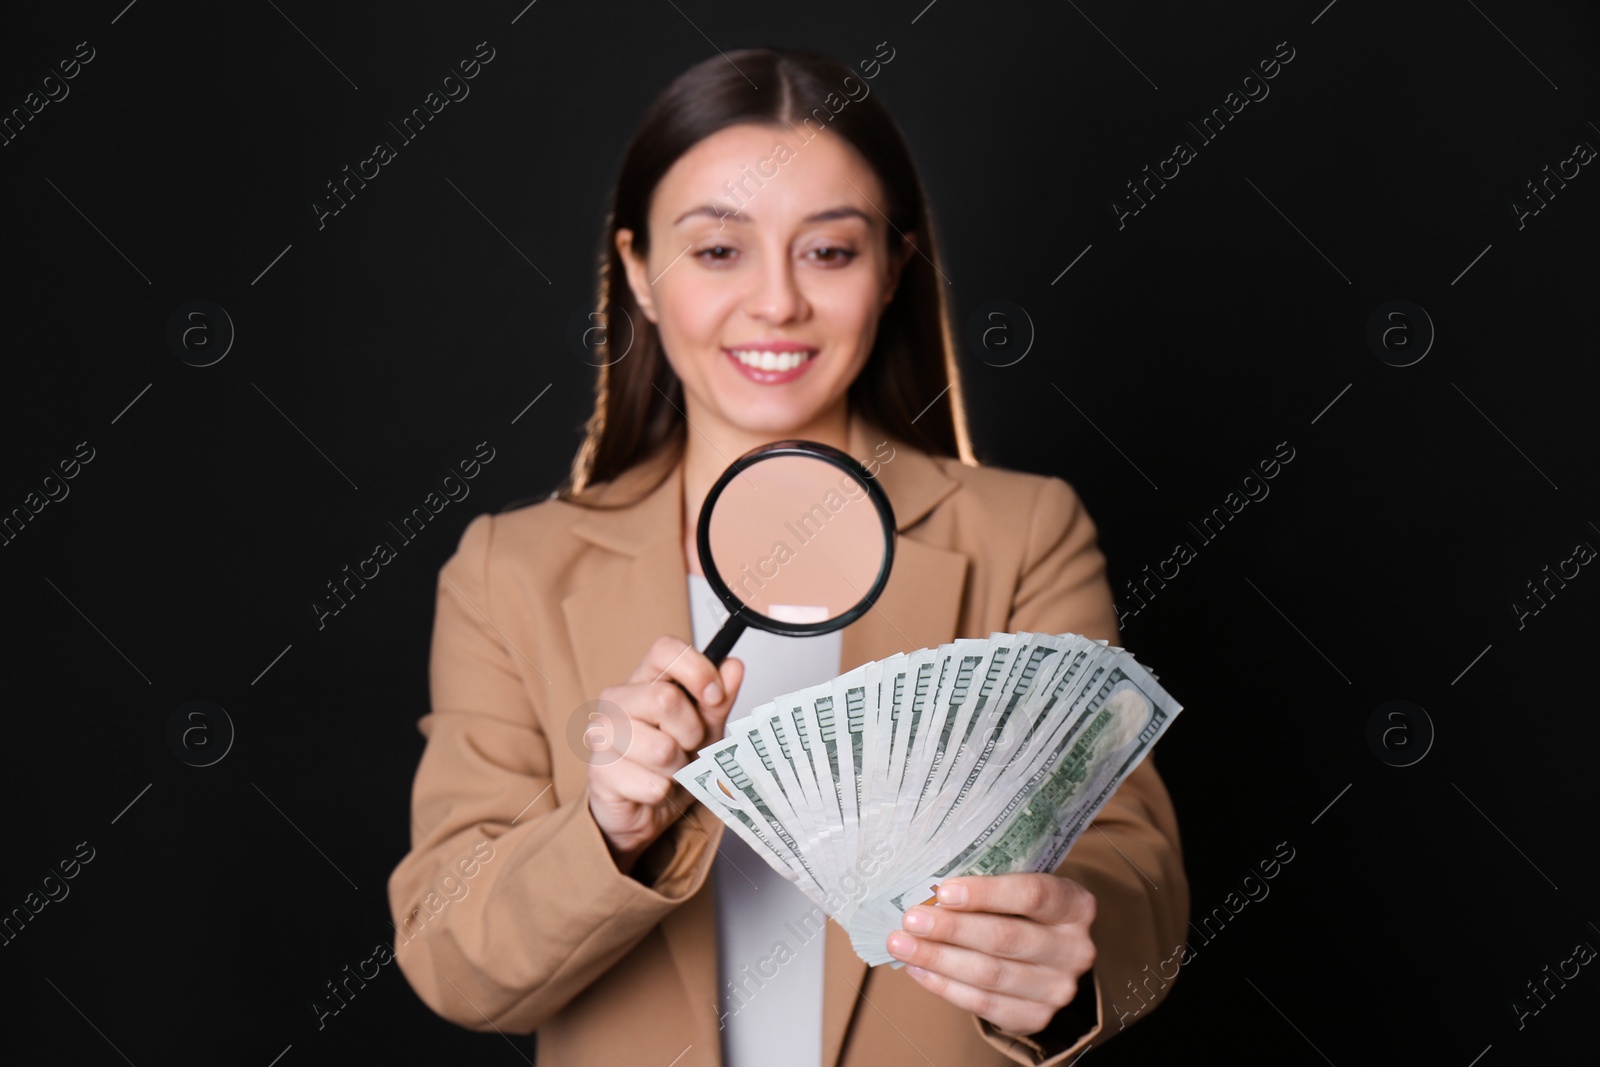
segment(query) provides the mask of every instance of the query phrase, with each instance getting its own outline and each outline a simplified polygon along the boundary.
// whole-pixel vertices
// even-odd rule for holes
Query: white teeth
[[[732,350],[738,360],[747,366],[769,371],[784,371],[791,370],[807,360],[814,353],[797,351],[780,353],[769,351],[741,350]]]

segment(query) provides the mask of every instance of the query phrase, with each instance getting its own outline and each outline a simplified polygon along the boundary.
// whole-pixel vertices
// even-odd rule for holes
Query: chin
[[[796,436],[802,428],[812,423],[822,412],[821,408],[812,406],[798,407],[787,404],[739,404],[735,403],[724,409],[730,412],[728,421],[749,433],[764,434],[776,439]]]

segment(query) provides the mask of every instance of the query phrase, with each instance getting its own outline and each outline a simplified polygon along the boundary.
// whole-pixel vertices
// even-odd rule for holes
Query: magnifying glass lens
[[[708,545],[715,568],[734,595],[750,609],[779,623],[817,624],[843,615],[860,604],[878,580],[888,555],[884,524],[862,484],[833,463],[802,454],[778,455],[747,467],[725,485],[710,519]]]

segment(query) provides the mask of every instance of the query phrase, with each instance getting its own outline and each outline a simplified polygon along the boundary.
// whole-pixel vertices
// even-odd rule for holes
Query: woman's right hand
[[[604,836],[620,871],[628,872],[637,858],[692,804],[692,796],[671,775],[694,759],[698,749],[719,739],[743,679],[744,665],[739,659],[727,658],[719,670],[701,652],[677,637],[661,636],[652,645],[625,684],[607,687],[599,695],[600,701],[614,705],[627,719],[627,724],[612,723],[613,734],[627,739],[618,749],[619,759],[589,762],[589,808]],[[684,693],[697,694],[698,707]]]

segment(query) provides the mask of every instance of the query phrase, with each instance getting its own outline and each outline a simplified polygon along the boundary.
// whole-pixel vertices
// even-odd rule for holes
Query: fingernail
[[[722,701],[724,694],[722,686],[719,682],[714,681],[707,686],[703,692],[703,698],[707,703],[716,704]]]
[[[904,969],[909,973],[918,978],[925,977],[928,973],[925,969],[917,966],[908,964]]]
[[[929,931],[932,925],[931,917],[925,910],[913,909],[904,913],[902,920],[902,925],[905,929],[917,933],[925,933]]]
[[[899,932],[895,932],[888,937],[888,947],[891,953],[901,957],[910,955],[915,947],[915,941],[910,935]]]
[[[961,905],[966,903],[968,898],[967,887],[961,883],[948,883],[939,885],[937,892],[940,904]]]

